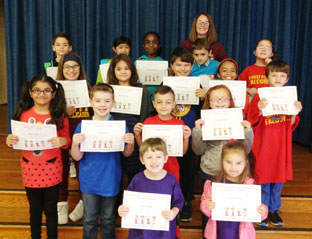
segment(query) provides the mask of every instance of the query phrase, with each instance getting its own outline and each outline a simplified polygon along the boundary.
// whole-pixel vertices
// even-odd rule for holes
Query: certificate
[[[168,74],[168,61],[145,61],[137,60],[136,62],[136,66],[139,77],[141,83],[147,85],[159,85],[163,81],[163,77],[166,77]]]
[[[55,81],[57,76],[58,71],[58,67],[47,67],[46,72],[47,70],[47,76],[48,76],[54,79]]]
[[[101,64],[100,67],[99,65],[102,78],[103,82],[104,83],[108,83],[107,74],[110,64],[111,63],[103,63],[105,64]]]
[[[200,84],[205,91],[206,92],[208,91],[209,87],[210,80],[212,80],[210,76],[208,75],[201,75],[199,76],[200,78]]]
[[[269,87],[259,88],[258,91],[260,99],[264,99],[264,98],[268,100],[268,104],[267,105],[262,111],[263,116],[274,115],[278,114],[289,115],[294,115],[298,114],[298,110],[296,109],[294,105],[295,101],[297,101],[297,90],[296,86],[286,86],[282,87]]]
[[[201,110],[201,119],[205,121],[205,122],[202,128],[202,132],[203,140],[220,140],[239,139],[243,139],[245,138],[244,134],[244,130],[242,124],[243,119],[242,108],[228,108],[226,109],[217,109]]]
[[[121,121],[115,120],[111,121],[91,120],[82,120],[81,127],[81,131],[85,136],[85,140],[80,144],[80,148],[81,152],[115,152],[124,150],[124,142],[121,138],[125,135],[126,129],[126,125],[125,121]]]
[[[166,194],[146,193],[130,191],[125,190],[123,197],[123,205],[129,207],[129,212],[126,216],[121,218],[121,227],[124,228],[141,229],[156,230],[169,231],[169,221],[165,219],[162,215],[162,210],[170,210],[171,200],[171,195]]]
[[[13,145],[14,150],[15,149],[28,150],[34,151],[32,150],[38,150],[53,149],[52,145],[48,140],[52,138],[57,137],[57,134],[56,125],[48,124],[49,125],[41,124],[34,124],[23,122],[12,120],[11,119],[11,124],[12,134],[16,135],[19,139],[17,143]]]
[[[64,89],[65,93],[66,102],[67,106],[73,106],[76,108],[88,107],[90,106],[89,99],[89,95],[88,91],[87,82],[86,80],[79,80],[71,81],[67,80],[65,81],[59,81],[57,82],[61,83]]]
[[[158,137],[163,139],[166,143],[167,144],[167,148],[168,156],[177,156],[182,157],[183,155],[183,126],[181,125],[154,125],[144,124],[142,132],[142,138],[143,142],[146,139],[154,137]]]
[[[173,90],[175,94],[175,100],[177,104],[189,104],[198,105],[199,103],[199,99],[195,94],[195,90],[199,88],[200,88],[200,77],[164,77],[163,82],[164,85],[166,85],[170,86]]]
[[[232,80],[211,80],[210,82],[210,86],[208,87],[212,87],[218,85],[224,85],[228,87],[231,92],[235,107],[245,108],[246,94],[246,81]]]
[[[232,184],[220,183],[212,183],[212,201],[215,202],[215,207],[212,211],[212,219],[220,221],[228,221],[251,222],[261,222],[261,217],[257,210],[257,209],[261,204],[261,185]]]
[[[111,112],[120,113],[132,114],[136,115],[140,115],[141,106],[143,89],[144,88],[138,87],[137,87],[112,85],[110,85],[114,88],[114,92],[115,104],[111,111]]]

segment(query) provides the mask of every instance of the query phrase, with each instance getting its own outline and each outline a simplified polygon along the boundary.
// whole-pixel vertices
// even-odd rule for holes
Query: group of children
[[[266,99],[260,99],[256,89],[263,87],[283,87],[289,79],[289,66],[281,60],[271,60],[275,53],[272,42],[268,39],[263,39],[258,42],[254,51],[257,63],[248,67],[238,77],[238,63],[229,57],[219,62],[210,58],[211,52],[208,40],[202,39],[194,40],[192,53],[184,47],[178,47],[173,50],[170,59],[170,73],[174,76],[191,76],[208,75],[212,78],[223,80],[243,80],[247,81],[246,106],[243,110],[244,118],[242,122],[245,133],[245,141],[202,140],[202,126],[206,123],[199,117],[200,109],[222,109],[235,107],[231,91],[224,85],[213,86],[206,92],[201,88],[196,89],[195,93],[200,99],[200,105],[175,104],[175,91],[165,85],[146,87],[141,84],[133,60],[128,56],[131,49],[131,41],[123,36],[115,39],[113,50],[116,54],[112,59],[103,59],[101,63],[110,62],[107,78],[108,84],[102,83],[102,76],[98,74],[97,84],[89,89],[90,102],[91,108],[82,108],[66,107],[63,87],[57,80],[87,80],[84,68],[79,56],[71,51],[72,47],[68,35],[59,32],[53,39],[53,48],[57,56],[51,61],[44,64],[45,67],[58,66],[56,82],[45,74],[36,76],[29,82],[25,83],[12,119],[37,124],[56,124],[58,137],[50,139],[54,149],[38,151],[23,151],[21,162],[23,180],[30,206],[30,221],[32,238],[41,238],[42,211],[46,214],[48,238],[57,238],[57,224],[64,224],[68,222],[68,187],[69,157],[75,159],[81,192],[81,199],[69,218],[75,222],[83,216],[83,238],[97,238],[98,215],[101,217],[101,238],[115,238],[115,222],[117,207],[120,217],[126,216],[131,209],[124,205],[119,205],[118,197],[123,173],[128,176],[128,190],[140,192],[171,194],[171,210],[161,212],[163,217],[170,222],[170,231],[161,231],[129,229],[129,238],[176,238],[179,234],[176,217],[185,222],[191,221],[192,211],[191,202],[193,198],[194,182],[196,171],[196,158],[200,157],[200,174],[203,185],[203,193],[200,207],[203,214],[204,237],[209,238],[229,238],[232,234],[239,238],[255,238],[255,231],[252,224],[247,222],[223,222],[210,219],[211,211],[218,202],[213,202],[211,195],[211,182],[250,184],[261,184],[262,192],[262,205],[259,205],[258,212],[262,218],[260,225],[267,226],[269,220],[274,225],[282,226],[283,222],[278,213],[281,206],[281,190],[284,182],[292,177],[291,155],[292,145],[292,132],[298,124],[299,119],[298,115],[289,116],[285,115],[263,116],[261,111],[268,103]],[[123,140],[125,144],[124,152],[80,152],[80,143],[84,141],[85,135],[81,133],[81,119],[90,120],[126,120],[126,130]],[[165,142],[159,138],[151,138],[142,142],[142,129],[145,124],[174,125],[183,125],[183,157],[169,157]],[[140,115],[120,113],[110,113],[115,103],[112,85],[139,87],[143,89]],[[153,31],[144,35],[143,44],[146,54],[137,60],[164,60],[159,56],[160,48],[159,35]],[[9,134],[6,141],[11,148],[18,140],[17,135]],[[295,105],[299,113],[303,108],[298,100]],[[252,175],[250,171],[249,152],[252,157]]]

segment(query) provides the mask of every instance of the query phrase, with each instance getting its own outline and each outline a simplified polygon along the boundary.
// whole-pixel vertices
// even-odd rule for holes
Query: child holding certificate
[[[206,216],[210,217],[215,206],[219,202],[212,202],[212,186],[211,182],[244,184],[253,184],[254,180],[249,175],[249,163],[245,145],[241,142],[235,141],[233,142],[229,142],[223,146],[221,154],[221,170],[212,180],[208,180],[205,182],[204,189],[201,199],[200,209]],[[250,222],[217,221],[210,219],[205,228],[204,237],[209,239],[224,238],[255,239],[256,235],[252,222]],[[256,209],[263,219],[267,217],[267,207],[263,204]]]
[[[277,211],[281,208],[281,192],[284,181],[293,179],[292,166],[292,133],[299,123],[299,115],[279,115],[263,116],[261,110],[265,108],[268,103],[266,99],[260,99],[258,93],[251,102],[248,110],[247,119],[251,122],[255,136],[252,150],[254,158],[254,177],[257,184],[261,184],[262,196],[262,202],[269,206],[269,214],[268,220],[263,221],[260,225],[267,226],[269,221],[274,225],[278,226],[282,226],[283,222]],[[275,60],[268,64],[266,68],[266,77],[271,87],[281,87],[288,83],[290,71],[289,66],[286,62],[279,60]],[[302,109],[301,101],[296,101],[294,104],[299,113]]]
[[[68,148],[70,144],[68,118],[63,117],[66,113],[66,105],[63,87],[51,78],[45,75],[40,75],[32,78],[31,82],[26,82],[23,87],[22,93],[13,116],[14,120],[36,124],[55,124],[57,128],[57,137],[48,140],[52,143],[53,149],[30,151],[22,151],[21,163],[22,177],[30,207],[30,216],[31,234],[32,238],[41,238],[42,212],[46,214],[47,234],[48,238],[57,238],[57,229],[58,219],[57,210],[58,194],[62,177],[62,161],[61,148]],[[9,134],[6,140],[7,145],[11,147],[19,141],[17,135]]]
[[[80,152],[80,143],[84,141],[85,135],[81,133],[81,122],[75,130],[71,151],[72,156],[75,160],[80,161],[79,166],[80,171],[79,178],[84,206],[83,225],[83,238],[97,238],[97,233],[98,217],[100,214],[101,220],[101,238],[115,238],[115,224],[117,201],[120,190],[121,177],[122,175],[121,171],[120,152]],[[112,87],[106,84],[100,83],[91,88],[90,93],[90,103],[94,112],[92,120],[114,120],[110,112],[114,104],[114,91]],[[134,146],[134,136],[130,133],[126,133],[123,137],[123,141],[127,143],[122,154],[126,157],[132,154]]]
[[[154,115],[154,110],[151,99],[152,95],[150,91],[146,89],[146,87],[139,82],[138,75],[134,64],[132,60],[129,56],[124,54],[120,54],[113,57],[108,70],[108,84],[115,85],[142,88],[142,94],[140,114],[139,115],[122,113],[113,113],[114,118],[117,120],[125,120],[128,128],[131,133],[133,133],[133,129],[135,125],[139,122],[143,122],[147,117]],[[133,154],[125,158],[122,155],[122,160],[124,173],[126,173],[128,178],[128,182],[129,184],[134,175],[143,169],[143,168],[139,160],[139,149],[136,143],[135,148]]]
[[[162,211],[162,215],[166,220],[170,221],[169,231],[150,230],[130,229],[128,238],[144,238],[148,239],[152,238],[175,239],[177,238],[176,231],[176,216],[183,206],[184,199],[179,184],[173,175],[162,168],[168,159],[167,147],[165,142],[159,138],[149,138],[143,142],[140,148],[140,160],[146,169],[135,176],[129,185],[127,190],[139,192],[151,193],[166,194],[171,195],[171,210]],[[131,209],[124,205],[118,207],[118,212],[121,217],[126,217]]]
[[[68,178],[70,169],[69,164],[69,154],[68,150],[62,150],[63,170],[63,179],[60,190],[59,194],[58,213],[58,224],[68,224],[68,216],[73,222],[77,221],[81,219],[83,215],[83,202],[81,199],[81,193],[79,190],[79,195],[80,199],[74,210],[68,215]],[[86,72],[85,71],[80,56],[73,52],[70,52],[61,58],[58,67],[58,73],[56,79],[58,81],[65,81],[87,80]],[[88,119],[90,116],[90,107],[79,108],[75,108],[74,106],[67,106],[67,114],[69,118],[70,134],[71,139],[77,125],[84,119]],[[77,177],[79,177],[79,162],[74,161],[76,172]],[[79,100],[78,95],[76,99],[68,99],[71,101]]]

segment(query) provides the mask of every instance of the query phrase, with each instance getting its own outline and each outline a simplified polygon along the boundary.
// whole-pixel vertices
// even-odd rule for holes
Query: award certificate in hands
[[[56,125],[48,124],[49,125],[43,124],[35,124],[11,120],[11,124],[12,134],[16,135],[19,139],[17,143],[13,145],[13,149],[29,150],[33,151],[34,150],[38,150],[53,149],[52,144],[48,140],[52,138],[57,137]]]
[[[121,218],[121,228],[143,229],[154,230],[169,231],[169,221],[165,219],[162,215],[162,211],[166,210],[170,210],[171,199],[171,195],[164,194],[148,193],[137,192],[125,190],[123,197],[123,205],[129,207],[129,212],[127,216]]]
[[[289,115],[294,115],[298,114],[298,110],[296,109],[294,105],[295,101],[297,101],[297,90],[296,86],[285,86],[281,87],[269,87],[259,88],[258,91],[260,99],[264,99],[264,98],[268,100],[268,104],[267,105],[262,111],[263,116],[276,115],[276,114]]]
[[[142,96],[143,92],[143,88],[139,87],[124,86],[112,85],[114,89],[115,104],[111,111],[111,112],[120,113],[132,114],[136,115],[140,115]]]
[[[86,80],[79,80],[71,81],[67,80],[65,81],[59,81],[57,82],[61,83],[64,89],[67,106],[73,106],[76,108],[88,107],[90,106],[89,99],[89,95],[88,91],[87,82]]]
[[[200,77],[164,77],[163,82],[164,85],[166,85],[170,86],[173,90],[175,94],[175,98],[176,104],[189,104],[198,105],[199,103],[199,99],[200,98],[195,95],[195,90],[199,88],[200,88]]]
[[[48,76],[54,79],[55,81],[57,76],[58,71],[58,67],[47,67],[46,71],[47,75]]]
[[[212,183],[212,201],[215,202],[215,207],[212,211],[212,219],[219,221],[227,221],[250,222],[261,222],[261,217],[257,210],[261,203],[261,186],[259,185],[238,184],[220,183]]]
[[[168,156],[177,156],[182,157],[183,155],[183,126],[181,125],[152,125],[146,124],[143,126],[142,135],[142,141],[149,138],[156,137],[162,138],[166,143],[167,145]]]
[[[243,108],[245,107],[246,95],[246,81],[232,80],[211,80],[210,83],[209,87],[212,87],[218,85],[223,85],[227,86],[230,89],[234,103],[235,107],[239,108],[237,107]]]
[[[125,121],[119,120],[121,121],[115,120],[108,121],[96,120],[82,120],[81,125],[81,131],[85,136],[85,140],[80,144],[80,148],[81,152],[116,152],[124,150],[124,142],[122,139],[126,132],[126,125]]]
[[[243,117],[241,108],[228,108],[226,109],[215,109],[201,110],[201,119],[205,121],[204,125],[202,127],[202,134],[203,140],[219,140],[240,139],[245,139],[244,133],[244,129],[242,125]]]
[[[166,77],[168,74],[168,61],[147,61],[137,60],[136,62],[136,66],[139,77],[141,83],[145,85],[159,85],[163,81],[163,77]]]
[[[99,66],[101,74],[101,75],[103,82],[104,83],[108,83],[107,77],[107,73],[110,65],[110,63],[106,63],[102,64]]]

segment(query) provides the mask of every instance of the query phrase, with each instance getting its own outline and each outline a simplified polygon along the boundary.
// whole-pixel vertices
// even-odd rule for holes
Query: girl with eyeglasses
[[[46,217],[47,233],[47,237],[52,239],[57,239],[57,229],[58,219],[57,210],[58,194],[62,177],[62,161],[61,148],[66,149],[70,146],[69,125],[68,119],[66,116],[66,105],[63,86],[46,75],[39,75],[32,78],[31,82],[26,82],[22,89],[22,93],[15,110],[13,117],[14,120],[36,124],[55,124],[57,129],[57,136],[49,140],[53,147],[52,149],[29,151],[31,150],[23,150],[21,158],[22,179],[25,187],[27,197],[29,202],[30,211],[31,238],[36,239],[41,237],[42,213],[44,212]],[[20,140],[16,135],[11,134],[7,136],[6,143],[10,148]]]

